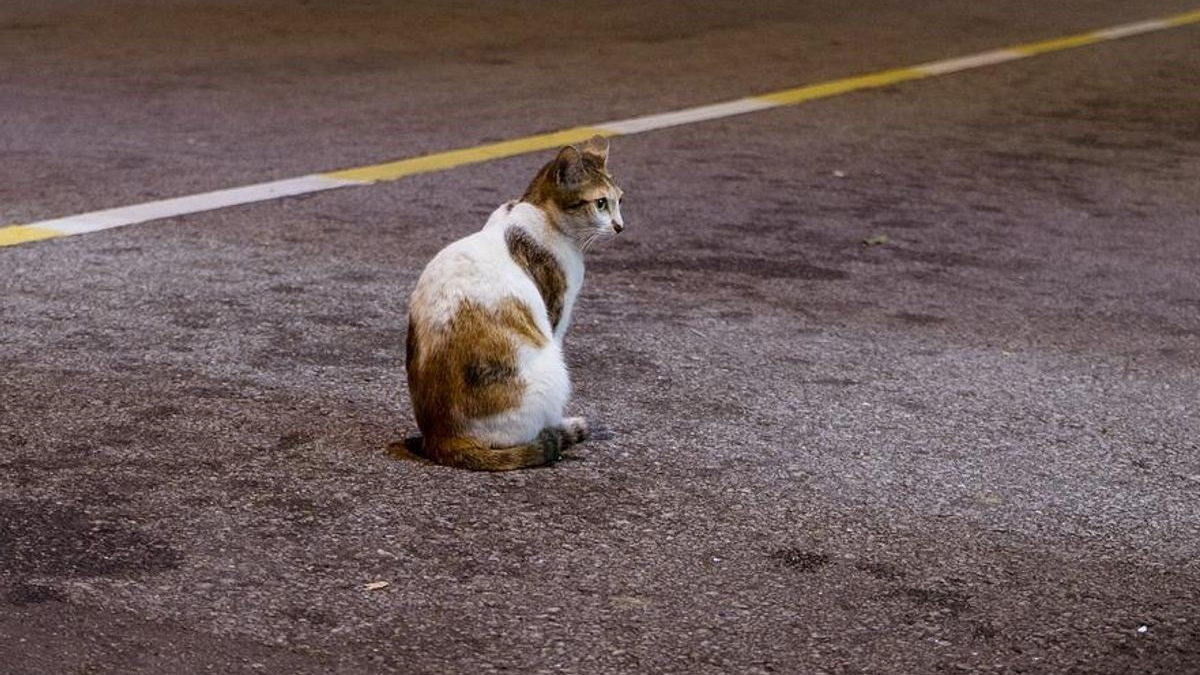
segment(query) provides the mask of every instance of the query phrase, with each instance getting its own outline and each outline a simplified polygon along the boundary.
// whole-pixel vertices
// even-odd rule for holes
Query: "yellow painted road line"
[[[1106,39],[1097,32],[1070,36],[1010,47],[1011,51],[1030,56],[1084,46],[1100,42]]]
[[[1185,13],[1163,18],[1162,20],[1170,26],[1180,26],[1200,22],[1200,9]]]
[[[929,74],[917,68],[903,68],[812,85],[756,96],[755,99],[783,106],[834,96],[856,91],[893,85],[905,81],[929,76]]]
[[[32,225],[17,225],[0,228],[0,247],[9,246],[52,238],[66,236],[62,232],[49,228]]]
[[[376,182],[394,180],[410,175],[440,171],[459,166],[530,153],[580,142],[597,135],[613,135],[610,131],[595,127],[580,127],[566,130],[473,147],[432,154],[388,163],[319,174],[326,178],[367,184]]]
[[[96,231],[233,206],[352,186],[360,186],[545,150],[582,141],[594,135],[621,136],[734,116],[936,76],[980,68],[1049,53],[1200,23],[1200,9],[1190,12],[959,57],[809,85],[714,104],[579,127],[442,152],[375,165],[347,169],[92,212],[29,224],[0,227],[0,247]]]

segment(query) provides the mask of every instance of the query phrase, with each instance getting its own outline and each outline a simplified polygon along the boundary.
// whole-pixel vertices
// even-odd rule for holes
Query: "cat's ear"
[[[607,160],[610,146],[609,141],[606,137],[599,135],[595,135],[581,146],[580,150],[584,153],[590,154],[599,158],[602,166],[606,168]]]
[[[582,185],[586,179],[586,171],[580,151],[573,146],[565,146],[559,152],[555,160],[554,176],[557,183],[563,188],[572,189]]]

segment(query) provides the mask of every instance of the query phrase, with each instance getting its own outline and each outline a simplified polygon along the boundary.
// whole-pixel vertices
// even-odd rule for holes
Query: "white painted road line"
[[[40,222],[35,226],[57,230],[65,235],[88,233],[132,224],[190,214],[199,212],[305,194],[341,187],[363,184],[357,181],[342,180],[314,174],[300,177],[162,200],[86,213],[59,219]]]
[[[914,68],[932,76],[941,75],[998,64],[1019,59],[1026,58],[1027,55],[1007,49],[1001,49],[963,57],[933,62],[916,66]]]
[[[732,116],[769,109],[777,106],[777,104],[752,98],[745,98],[732,101],[690,108],[664,113],[632,118],[593,125],[614,135],[626,135]]]
[[[1170,24],[1161,20],[1151,20],[1141,22],[1123,25],[1101,30],[1095,31],[1095,35],[1103,39],[1110,40],[1133,36],[1165,29],[1170,27]]]

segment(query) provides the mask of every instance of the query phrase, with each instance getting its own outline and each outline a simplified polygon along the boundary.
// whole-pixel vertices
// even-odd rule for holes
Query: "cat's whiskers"
[[[595,241],[597,237],[597,234],[593,232],[588,234],[583,241],[580,247],[581,251],[586,252]]]
[[[584,253],[594,244],[601,239],[605,238],[605,233],[601,231],[594,231],[588,235],[581,248]]]

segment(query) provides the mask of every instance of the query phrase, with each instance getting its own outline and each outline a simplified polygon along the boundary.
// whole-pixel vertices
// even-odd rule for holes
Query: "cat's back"
[[[495,211],[485,227],[446,246],[428,263],[419,278],[410,302],[410,316],[424,323],[443,324],[465,303],[486,307],[492,307],[515,300],[522,302],[533,302],[536,289],[532,289],[524,272],[512,259],[505,243],[504,232],[508,224],[505,217],[510,209],[505,205]]]
[[[410,298],[406,356],[407,377],[417,423],[426,437],[436,439],[467,437],[486,440],[490,444],[511,445],[528,441],[552,421],[540,415],[531,416],[524,406],[541,404],[528,398],[529,379],[557,383],[555,390],[563,405],[569,388],[550,325],[544,311],[539,311],[540,297],[525,272],[513,261],[505,242],[505,230],[512,224],[494,216],[485,228],[446,246],[425,267]],[[510,437],[515,428],[509,417],[525,421],[531,427],[517,429],[519,438]],[[504,434],[487,425],[496,425]]]

